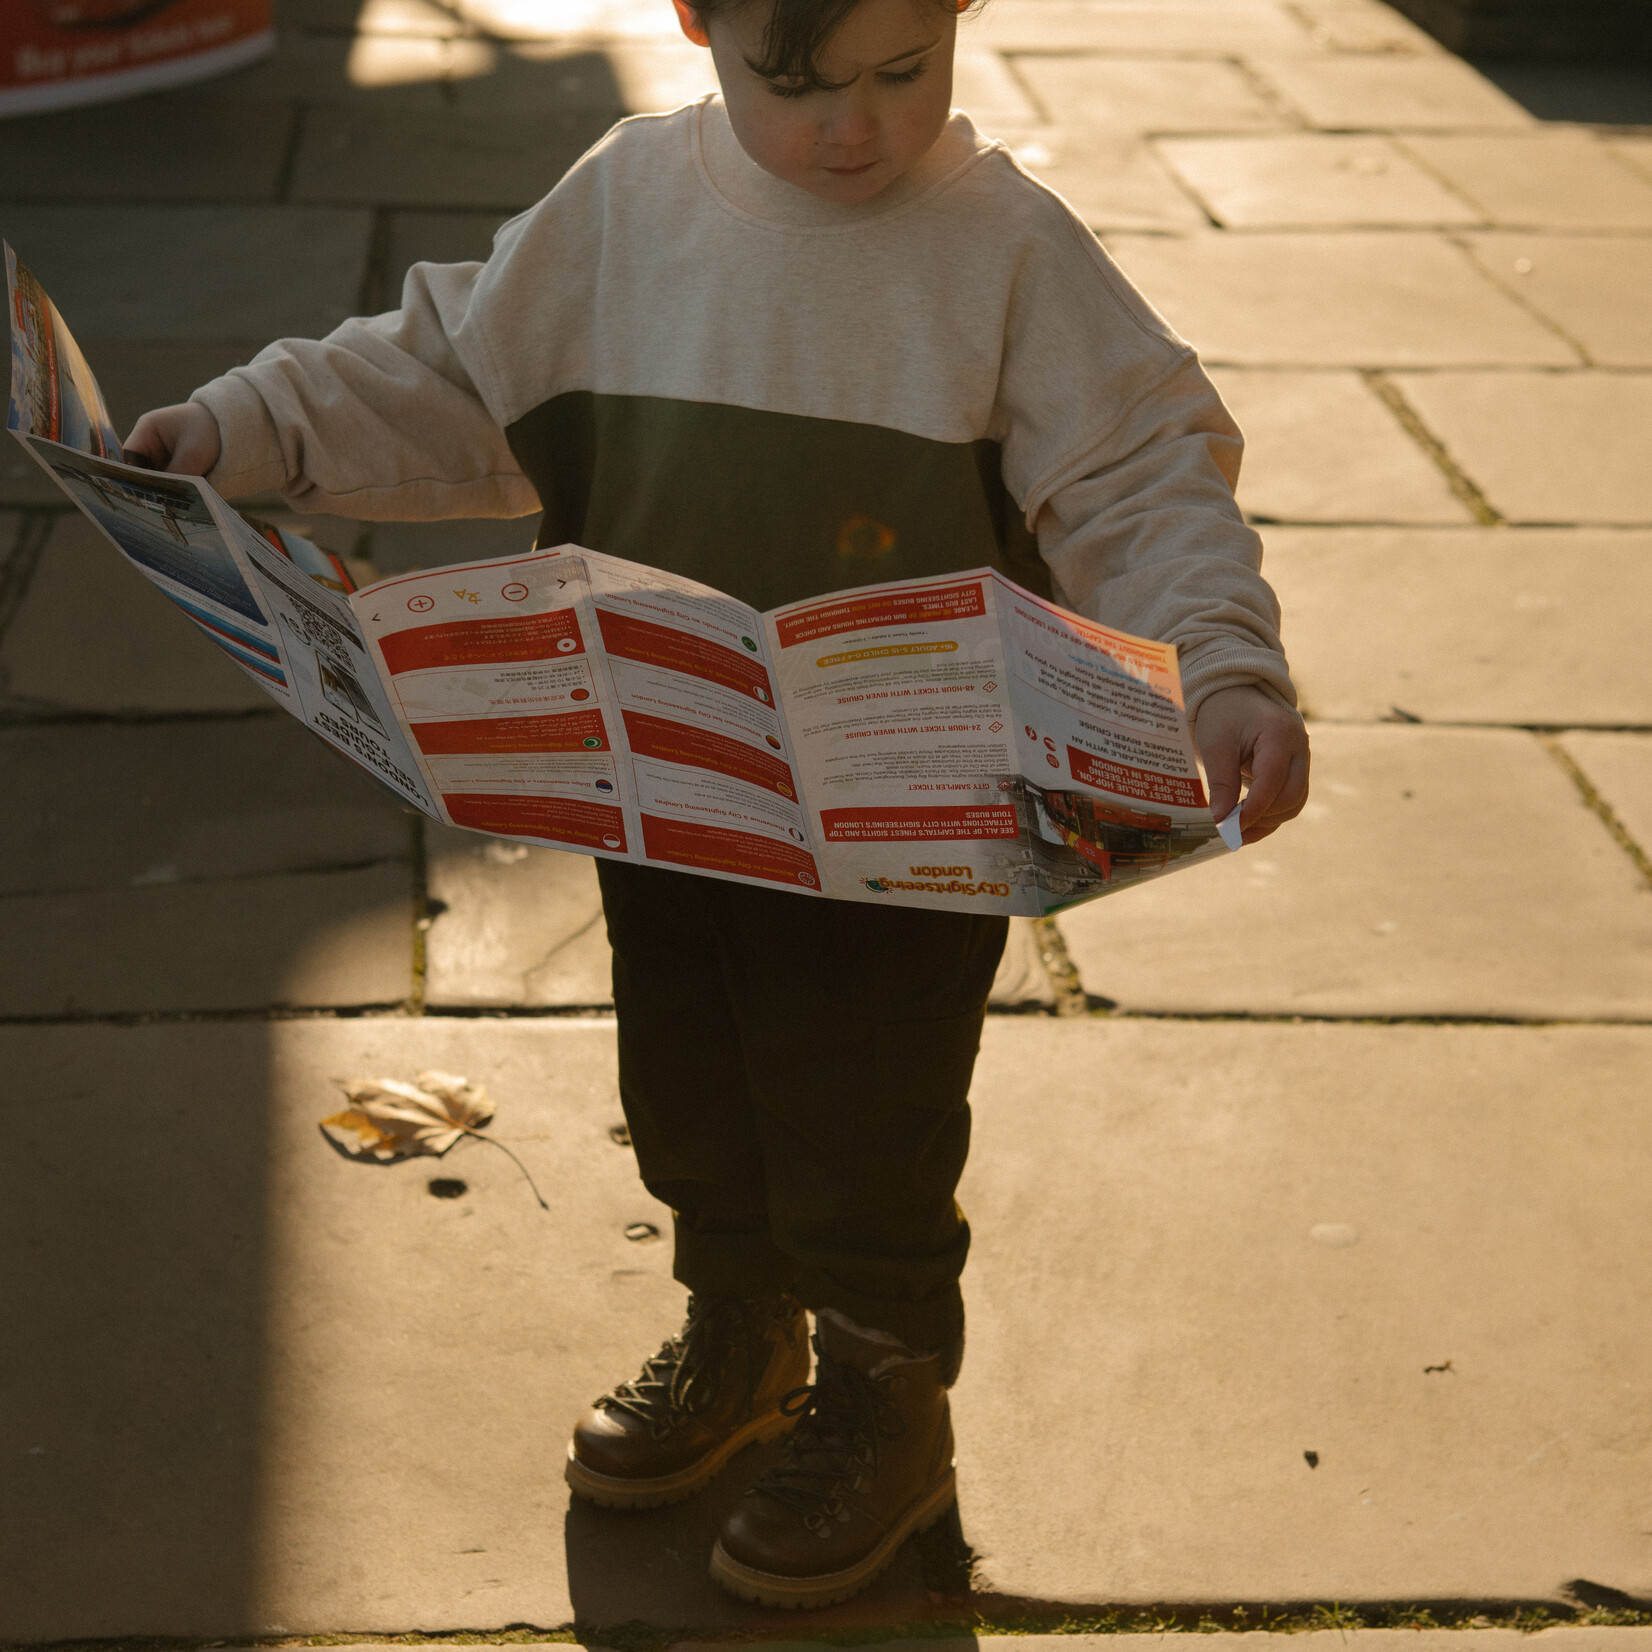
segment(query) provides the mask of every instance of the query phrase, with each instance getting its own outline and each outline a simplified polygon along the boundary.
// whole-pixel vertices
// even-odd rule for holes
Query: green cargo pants
[[[1008,934],[1005,918],[826,900],[680,873],[599,860],[598,867],[613,956],[621,1096],[643,1182],[675,1215],[675,1277],[695,1293],[755,1296],[791,1288],[810,1308],[831,1307],[919,1348],[961,1346],[963,1311],[959,1284],[970,1233],[953,1195],[966,1159],[970,1125],[967,1095],[990,986]]]

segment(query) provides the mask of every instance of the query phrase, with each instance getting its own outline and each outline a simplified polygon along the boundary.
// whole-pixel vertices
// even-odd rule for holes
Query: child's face
[[[704,27],[684,0],[674,0],[686,35],[711,49],[733,132],[748,155],[768,173],[823,200],[850,205],[869,200],[917,163],[937,141],[950,109],[957,17],[931,0],[861,0],[817,56],[820,74],[834,89],[795,88],[760,77],[749,65],[761,58],[769,5],[760,0],[714,15]]]

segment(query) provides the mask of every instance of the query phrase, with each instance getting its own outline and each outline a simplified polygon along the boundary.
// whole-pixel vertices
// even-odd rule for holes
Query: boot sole
[[[613,1509],[648,1509],[686,1500],[717,1476],[733,1456],[750,1443],[768,1443],[789,1433],[796,1421],[775,1411],[753,1420],[729,1437],[724,1443],[693,1464],[670,1475],[641,1479],[602,1475],[579,1461],[570,1443],[563,1477],[575,1494],[602,1507]]]
[[[735,1596],[753,1603],[772,1607],[802,1609],[828,1606],[848,1599],[866,1588],[890,1565],[902,1543],[910,1536],[929,1530],[946,1514],[956,1501],[955,1471],[950,1465],[944,1477],[911,1508],[906,1516],[869,1555],[852,1566],[834,1573],[802,1578],[766,1573],[746,1565],[728,1554],[720,1539],[714,1548],[709,1569],[712,1579]]]

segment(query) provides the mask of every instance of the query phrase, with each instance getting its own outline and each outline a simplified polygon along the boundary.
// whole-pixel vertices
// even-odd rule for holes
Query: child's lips
[[[873,169],[879,162],[875,159],[857,166],[851,167],[836,167],[828,166],[823,169],[834,176],[847,177],[855,177],[863,175]]]

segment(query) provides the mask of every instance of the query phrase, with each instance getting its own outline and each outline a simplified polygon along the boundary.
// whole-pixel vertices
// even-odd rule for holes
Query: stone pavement
[[[1640,128],[1541,119],[1374,0],[993,0],[965,31],[957,99],[1076,204],[1169,319],[1200,347],[1251,439],[1240,496],[1263,532],[1316,745],[1316,793],[1303,820],[1225,864],[1016,930],[975,1083],[971,1356],[958,1389],[961,1509],[861,1600],[802,1624],[724,1600],[703,1575],[708,1537],[755,1457],[688,1507],[627,1518],[568,1504],[557,1465],[572,1412],[635,1364],[678,1313],[658,1210],[618,1142],[606,947],[589,861],[425,826],[284,720],[69,515],[20,458],[0,454],[0,1056],[6,1073],[0,1388],[1,1637],[227,1636],[615,1625],[772,1635],[968,1619],[1055,1622],[1112,1607],[1303,1603],[1629,1605],[1652,1598],[1648,1077],[1652,1064],[1652,489],[1643,455],[1652,401],[1652,93]],[[122,106],[8,123],[0,133],[0,229],[51,286],[126,422],[288,332],[391,302],[411,260],[472,257],[617,117],[697,96],[709,71],[657,0],[278,0],[279,53],[235,78]],[[484,1081],[551,1211],[485,1146],[377,1172],[330,1155],[314,1130],[344,1076],[432,1065]],[[531,522],[365,525],[320,518],[319,539],[386,572],[524,545]],[[1640,1645],[1645,1629],[1548,1630],[1554,1652]]]

